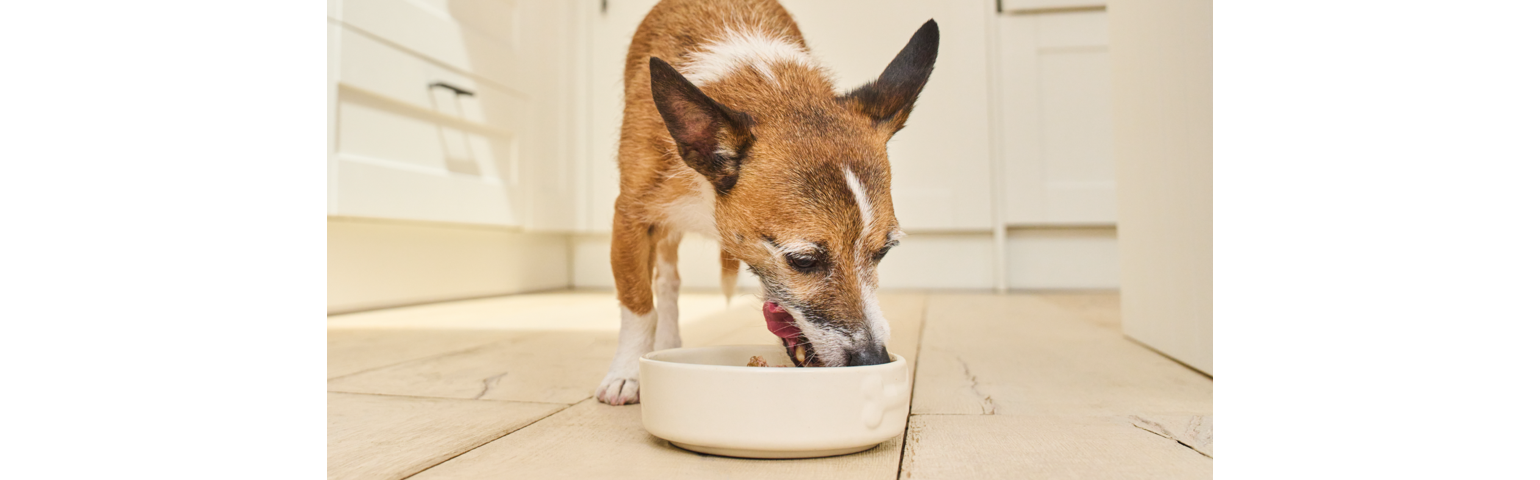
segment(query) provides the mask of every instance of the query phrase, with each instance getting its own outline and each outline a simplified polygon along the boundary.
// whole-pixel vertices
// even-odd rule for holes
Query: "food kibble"
[[[784,368],[786,366],[775,366],[769,365],[767,361],[760,356],[752,356],[748,362],[747,366],[752,367],[780,367]]]

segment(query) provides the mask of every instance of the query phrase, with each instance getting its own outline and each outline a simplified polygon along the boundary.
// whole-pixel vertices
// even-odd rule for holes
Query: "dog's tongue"
[[[802,334],[798,328],[792,315],[777,304],[773,302],[766,302],[763,306],[763,312],[769,331],[777,336],[782,338],[784,342],[789,341],[793,341]]]

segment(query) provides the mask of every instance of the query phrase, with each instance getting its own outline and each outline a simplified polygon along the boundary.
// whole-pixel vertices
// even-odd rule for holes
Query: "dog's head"
[[[651,87],[655,103],[683,161],[704,176],[716,190],[716,223],[724,252],[748,264],[765,288],[764,316],[771,330],[783,339],[792,358],[801,366],[848,366],[888,363],[889,327],[876,301],[877,265],[903,235],[893,212],[886,143],[905,123],[934,66],[940,34],[934,20],[921,27],[877,80],[840,96],[825,79],[792,78],[800,73],[789,70],[770,90],[720,87],[709,96],[661,59],[651,59]]]

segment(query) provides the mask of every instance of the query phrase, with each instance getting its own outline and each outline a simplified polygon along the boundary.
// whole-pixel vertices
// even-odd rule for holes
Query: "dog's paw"
[[[617,406],[639,402],[639,380],[635,378],[626,378],[612,374],[606,376],[595,391],[595,397],[599,402]]]

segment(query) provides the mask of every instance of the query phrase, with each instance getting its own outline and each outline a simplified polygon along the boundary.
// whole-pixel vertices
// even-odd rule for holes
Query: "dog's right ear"
[[[737,182],[740,163],[754,139],[751,132],[752,120],[747,114],[729,108],[715,101],[690,82],[666,62],[656,57],[650,59],[651,91],[656,106],[669,132],[676,142],[679,154],[686,164],[706,177],[721,196],[727,194]]]
[[[878,79],[860,87],[839,98],[840,102],[871,118],[874,126],[886,129],[890,135],[902,129],[934,67],[939,45],[939,30],[935,20],[929,20],[916,31],[904,48],[888,65]]]

